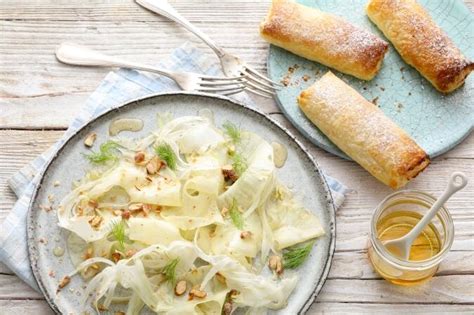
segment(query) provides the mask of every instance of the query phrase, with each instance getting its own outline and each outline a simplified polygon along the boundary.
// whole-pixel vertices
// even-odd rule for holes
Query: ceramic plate
[[[279,177],[291,187],[296,188],[303,203],[318,216],[326,232],[325,236],[319,238],[309,258],[299,271],[302,276],[296,289],[289,300],[288,307],[274,314],[290,314],[303,313],[310,305],[322,287],[330,267],[335,244],[335,218],[333,202],[326,183],[321,174],[318,166],[306,150],[291,134],[278,124],[263,114],[228,99],[204,94],[188,94],[183,92],[150,96],[123,105],[111,110],[92,121],[69,138],[57,153],[44,171],[41,182],[34,194],[30,208],[28,220],[28,236],[30,261],[37,282],[54,311],[64,314],[77,314],[80,307],[84,283],[80,277],[74,277],[69,285],[58,294],[56,292],[59,280],[74,269],[67,251],[63,256],[57,257],[52,253],[56,247],[67,248],[66,241],[68,233],[58,227],[55,211],[46,211],[41,209],[41,205],[49,204],[47,196],[54,195],[56,201],[69,192],[73,181],[81,178],[88,167],[87,162],[81,154],[87,152],[82,142],[88,133],[94,131],[98,136],[95,146],[107,140],[109,122],[119,117],[136,118],[143,119],[145,126],[139,133],[125,132],[121,135],[132,137],[141,137],[156,129],[158,113],[169,112],[176,117],[187,115],[195,115],[204,108],[210,109],[214,114],[217,126],[229,119],[244,129],[257,133],[268,141],[278,141],[288,148],[288,160],[283,168],[277,170]],[[60,181],[60,186],[54,187],[54,181]]]
[[[436,91],[428,81],[402,60],[391,44],[380,71],[373,80],[367,82],[331,70],[370,101],[375,99],[378,106],[393,120],[409,133],[416,141],[431,157],[435,157],[451,149],[465,138],[472,131],[474,123],[474,75],[469,76],[464,86],[446,96]],[[276,100],[284,114],[302,134],[315,144],[332,153],[342,157],[347,157],[319,131],[304,115],[299,109],[296,100],[299,93],[313,83],[328,71],[327,67],[295,55],[271,44],[268,60],[268,71],[271,79],[279,82],[288,75],[290,82],[289,86],[277,93]],[[472,60],[474,59],[474,16],[461,0],[418,0],[430,13],[434,19],[451,38],[466,56]],[[365,14],[366,0],[298,0],[299,3],[339,15],[353,23],[361,26],[385,39],[382,33],[369,20]],[[296,69],[289,75],[289,67]]]

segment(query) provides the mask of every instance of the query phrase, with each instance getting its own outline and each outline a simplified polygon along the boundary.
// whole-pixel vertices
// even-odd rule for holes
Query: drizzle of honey
[[[377,238],[382,242],[399,238],[407,234],[421,220],[422,215],[416,212],[399,210],[386,215],[377,222],[376,226],[377,234]],[[429,269],[421,270],[407,270],[399,269],[387,263],[374,252],[373,248],[369,248],[369,256],[377,272],[390,282],[401,285],[413,285],[424,281],[430,278],[437,270],[437,266]],[[430,222],[415,240],[410,250],[409,261],[417,262],[429,259],[439,253],[442,247],[441,239],[438,231],[434,225]]]

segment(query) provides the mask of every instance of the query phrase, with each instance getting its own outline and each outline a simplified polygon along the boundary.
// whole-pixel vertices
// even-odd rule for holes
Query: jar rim
[[[443,213],[445,217],[443,218],[445,223],[445,240],[442,249],[435,255],[427,259],[418,261],[407,261],[394,256],[386,250],[381,241],[378,239],[376,226],[379,216],[383,210],[382,205],[383,205],[393,198],[403,194],[412,194],[419,197],[424,197],[431,205],[436,201],[435,197],[425,192],[418,190],[401,190],[390,194],[383,199],[376,207],[371,219],[371,231],[370,239],[374,248],[378,253],[382,257],[389,263],[396,267],[401,267],[413,269],[423,269],[432,267],[437,264],[446,256],[450,249],[454,240],[454,226],[452,218],[447,208],[443,205],[437,214]]]

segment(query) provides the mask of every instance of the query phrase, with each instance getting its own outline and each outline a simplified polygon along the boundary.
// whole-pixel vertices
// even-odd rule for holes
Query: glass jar
[[[417,222],[413,221],[413,224],[397,224],[397,216],[401,213],[409,213],[419,219],[428,211],[436,200],[433,196],[423,192],[414,190],[404,190],[392,194],[387,197],[379,204],[375,210],[371,220],[368,250],[369,259],[377,272],[384,278],[390,282],[400,285],[414,285],[425,281],[431,278],[437,270],[440,263],[446,256],[453,243],[454,235],[454,227],[451,215],[445,207],[441,208],[436,216],[420,235],[421,238],[426,236],[423,254],[433,253],[421,259],[412,260],[412,255],[416,255],[415,241],[411,251],[409,260],[403,260],[391,254],[383,245],[379,237],[385,237],[384,233],[397,226],[404,226],[405,229],[411,229]],[[430,246],[434,249],[430,252]],[[425,250],[428,245],[428,251]]]

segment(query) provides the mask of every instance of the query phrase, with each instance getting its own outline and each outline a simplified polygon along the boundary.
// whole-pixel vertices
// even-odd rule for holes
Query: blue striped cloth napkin
[[[18,172],[9,181],[9,185],[19,199],[5,220],[0,227],[0,261],[6,265],[19,277],[33,288],[39,291],[31,270],[27,250],[26,225],[27,213],[33,190],[39,179],[39,174],[45,164],[64,141],[76,130],[98,115],[128,100],[137,98],[152,93],[179,90],[178,86],[171,80],[167,78],[131,70],[122,69],[109,73],[88,99],[82,110],[72,122],[63,136],[57,143]],[[187,43],[176,49],[168,59],[159,64],[162,68],[217,75],[221,74],[220,67],[215,58],[210,58],[198,49]],[[337,208],[344,202],[344,194],[350,190],[331,177],[325,176],[330,187]],[[255,107],[252,100],[244,93],[238,93],[234,98],[250,106]]]

